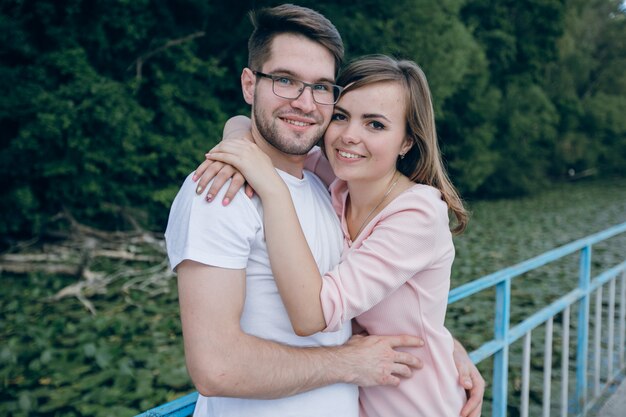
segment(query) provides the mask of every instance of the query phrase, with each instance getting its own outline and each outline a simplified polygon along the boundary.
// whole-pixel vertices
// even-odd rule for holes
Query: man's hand
[[[380,385],[388,385],[397,386],[400,382],[400,378],[409,378],[414,370],[422,367],[421,361],[411,354],[394,350],[398,347],[421,347],[424,343],[420,338],[409,336],[368,336],[354,335],[346,344],[338,348],[344,361],[349,376],[347,382],[366,387]]]
[[[467,401],[460,413],[461,417],[480,417],[482,409],[483,398],[485,389],[485,382],[480,373],[469,357],[463,346],[455,338],[453,355],[455,364],[459,373],[459,383],[463,386],[466,391],[467,397]]]

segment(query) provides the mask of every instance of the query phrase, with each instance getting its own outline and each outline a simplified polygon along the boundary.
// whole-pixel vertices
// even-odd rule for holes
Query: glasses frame
[[[322,105],[335,105],[339,100],[344,88],[340,86],[335,84],[329,83],[332,87],[332,88],[337,90],[338,92],[332,103],[322,103],[317,100],[315,96],[315,90],[312,88],[318,85],[324,84],[326,83],[308,83],[298,79],[289,76],[283,75],[277,75],[264,73],[256,70],[251,70],[255,76],[258,76],[272,80],[272,91],[274,95],[281,98],[289,100],[297,100],[308,86],[311,90],[313,99],[315,103]],[[287,78],[295,82],[300,83],[303,85],[296,97],[285,97],[277,93],[275,89],[275,81],[283,78]]]

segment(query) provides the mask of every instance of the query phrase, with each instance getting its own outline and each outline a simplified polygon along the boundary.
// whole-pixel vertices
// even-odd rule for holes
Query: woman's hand
[[[230,165],[239,171],[245,178],[248,183],[261,198],[268,197],[273,192],[277,190],[277,185],[283,184],[282,180],[277,173],[269,156],[259,149],[257,145],[245,139],[232,139],[234,140],[223,141],[210,151],[206,156],[208,160],[215,161]]]
[[[218,161],[214,161],[207,158],[196,170],[193,177],[193,181],[199,180],[196,192],[199,195],[203,192],[209,182],[214,180],[206,195],[206,200],[210,203],[227,181],[232,178],[232,180],[222,202],[223,205],[228,205],[245,182],[242,174],[232,166]],[[231,118],[225,123],[223,134],[223,140],[227,141],[240,138],[253,142],[251,131],[251,121],[248,117],[239,115]],[[251,199],[254,194],[254,190],[247,184],[245,190],[246,195]]]
[[[245,184],[245,179],[241,173],[234,167],[219,161],[208,159],[209,153],[205,154],[206,159],[198,166],[193,176],[193,181],[198,181],[198,185],[196,189],[196,194],[201,195],[209,182],[213,180],[205,198],[207,202],[211,202],[213,199],[229,179],[232,179],[224,198],[222,201],[223,205],[228,205],[230,201],[234,198],[239,189]],[[254,191],[250,185],[246,183],[245,188],[245,193],[250,199],[254,195]]]

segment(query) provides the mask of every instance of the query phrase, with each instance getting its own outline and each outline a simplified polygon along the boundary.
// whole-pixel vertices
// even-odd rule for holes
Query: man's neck
[[[278,150],[266,141],[253,123],[251,130],[253,138],[258,147],[269,156],[273,163],[274,167],[282,171],[299,179],[303,179],[303,172],[306,155],[290,155]]]

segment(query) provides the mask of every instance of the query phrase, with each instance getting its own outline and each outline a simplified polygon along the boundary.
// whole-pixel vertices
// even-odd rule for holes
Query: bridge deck
[[[622,379],[617,388],[613,389],[612,392],[597,412],[592,411],[587,415],[590,417],[623,417],[626,413],[626,379]]]

